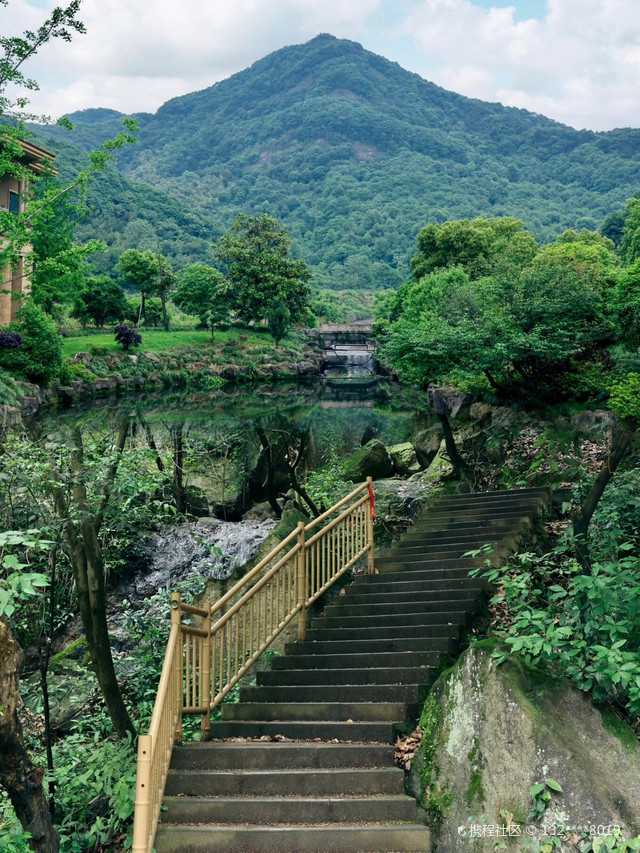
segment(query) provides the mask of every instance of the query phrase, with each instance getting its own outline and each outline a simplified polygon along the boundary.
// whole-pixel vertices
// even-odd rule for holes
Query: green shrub
[[[88,369],[84,364],[71,364],[65,363],[62,367],[59,376],[60,381],[62,385],[71,385],[73,381],[91,382],[96,378],[95,374]]]
[[[635,422],[640,422],[640,374],[632,372],[627,374],[625,378],[613,384],[611,391],[609,403],[610,408],[622,418]]]
[[[16,405],[21,395],[19,386],[13,376],[0,367],[0,405]]]
[[[7,329],[22,334],[23,344],[18,349],[4,349],[0,351],[0,366],[11,372],[27,378],[29,381],[44,385],[59,375],[62,365],[62,342],[53,320],[44,313],[32,300],[28,300],[18,314],[19,322],[11,324]]]
[[[474,569],[471,576],[481,575],[499,590],[492,600],[502,614],[496,633],[502,637],[506,650],[494,652],[499,663],[510,653],[517,653],[530,665],[551,664],[560,674],[573,680],[580,689],[591,693],[595,700],[619,703],[635,716],[640,715],[640,556],[627,556],[615,561],[594,563],[591,575],[585,575],[566,549],[561,548],[541,556],[526,552],[516,555],[502,568]],[[623,553],[634,547],[622,545],[620,549]]]

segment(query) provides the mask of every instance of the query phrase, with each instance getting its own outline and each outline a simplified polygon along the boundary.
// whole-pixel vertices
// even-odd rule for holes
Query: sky
[[[205,88],[245,68],[270,53],[287,45],[303,43],[323,32],[354,41],[445,88],[470,97],[528,109],[577,128],[607,130],[617,127],[640,127],[640,0],[365,0],[107,0],[81,0],[80,16],[88,31],[67,43],[48,44],[23,70],[38,81],[41,91],[31,93],[31,110],[54,117],[88,107],[108,107],[124,112],[155,112],[167,99]],[[0,6],[0,33],[5,36],[36,28],[55,4],[49,0],[10,0],[7,7]]]

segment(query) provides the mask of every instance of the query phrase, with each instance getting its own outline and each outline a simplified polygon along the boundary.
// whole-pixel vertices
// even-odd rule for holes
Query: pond
[[[425,394],[376,376],[374,382],[351,385],[338,379],[225,387],[211,393],[173,392],[97,400],[86,406],[43,411],[28,424],[21,453],[26,454],[24,442],[31,442],[34,460],[57,454],[61,471],[68,464],[64,449],[73,433],[82,444],[92,506],[99,500],[117,429],[128,423],[127,439],[109,504],[105,538],[105,560],[125,583],[118,593],[137,600],[195,577],[224,579],[254,555],[284,509],[291,506],[308,515],[333,504],[349,487],[340,477],[339,463],[374,436],[387,445],[405,442],[432,423]],[[191,522],[175,524],[175,509],[192,517]]]
[[[177,392],[95,400],[88,406],[44,411],[30,423],[30,434],[35,438],[54,436],[65,428],[76,428],[94,438],[116,428],[123,419],[131,420],[129,443],[147,447],[165,460],[166,453],[181,479],[179,486],[186,493],[177,500],[190,500],[193,515],[212,515],[228,520],[238,520],[256,504],[269,499],[265,487],[260,487],[259,478],[267,478],[265,456],[276,464],[280,455],[289,458],[298,453],[297,470],[302,480],[308,473],[336,463],[348,456],[354,449],[374,437],[389,445],[405,442],[434,421],[428,409],[426,394],[376,376],[370,382],[336,378],[314,381],[233,386],[229,385],[210,393]]]

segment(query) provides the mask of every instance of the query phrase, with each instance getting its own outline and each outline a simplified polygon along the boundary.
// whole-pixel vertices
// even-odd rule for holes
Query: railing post
[[[296,563],[296,584],[297,590],[296,601],[300,608],[298,614],[298,641],[304,641],[306,636],[306,602],[308,597],[307,566],[305,540],[305,526],[304,522],[299,522],[297,526],[297,539],[299,547]]]
[[[208,740],[210,733],[210,712],[212,697],[210,673],[211,663],[211,603],[206,603],[203,608],[207,610],[207,616],[202,619],[202,628],[206,631],[206,635],[202,640],[201,648],[202,652],[200,680],[200,705],[206,705],[207,711],[202,715],[201,722],[201,737],[203,741]]]
[[[375,571],[374,558],[374,507],[372,499],[373,492],[372,489],[372,477],[368,476],[366,481],[369,493],[369,499],[366,505],[367,509],[367,525],[368,565],[368,573],[372,575]]]
[[[180,593],[173,592],[171,595],[171,625],[177,624],[179,630],[178,639],[178,644],[179,652],[176,656],[176,666],[177,670],[175,676],[178,694],[177,698],[178,712],[178,719],[176,727],[175,742],[182,743],[182,711],[184,699],[183,648],[183,641],[181,629],[181,611],[180,609],[181,597]]]
[[[138,739],[138,758],[135,800],[135,808],[132,853],[149,853],[150,818],[151,770],[152,738],[148,735],[140,735]]]

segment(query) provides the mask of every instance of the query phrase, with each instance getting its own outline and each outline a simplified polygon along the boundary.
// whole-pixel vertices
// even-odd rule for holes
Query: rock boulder
[[[633,731],[620,721],[605,717],[585,695],[568,682],[525,670],[520,664],[508,662],[497,668],[488,649],[472,645],[451,670],[438,680],[426,702],[422,716],[424,731],[422,746],[412,765],[411,780],[433,829],[432,853],[453,853],[467,847],[482,853],[494,853],[496,838],[489,833],[473,837],[472,825],[519,826],[522,835],[509,837],[508,851],[524,851],[526,836],[540,840],[552,834],[544,829],[564,823],[576,842],[583,827],[620,825],[627,836],[640,834],[640,748]],[[562,789],[552,792],[545,815],[531,818],[532,786],[551,780]]]
[[[420,471],[421,467],[419,462],[413,445],[409,442],[406,442],[388,447],[388,452],[390,456],[395,470],[398,475],[402,477],[407,477]]]
[[[363,481],[367,476],[371,476],[374,480],[388,478],[392,476],[394,472],[393,464],[387,448],[380,440],[373,439],[353,453],[346,463],[345,468],[345,478],[355,483]]]

